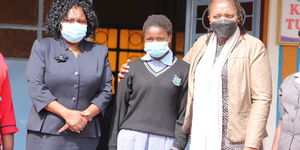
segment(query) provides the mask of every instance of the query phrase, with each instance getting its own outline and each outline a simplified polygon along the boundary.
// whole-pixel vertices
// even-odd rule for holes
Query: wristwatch
[[[87,120],[92,121],[92,117],[90,112],[84,111],[83,113],[88,116],[89,119]]]

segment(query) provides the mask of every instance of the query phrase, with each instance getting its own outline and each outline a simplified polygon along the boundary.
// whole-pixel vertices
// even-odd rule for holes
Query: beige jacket
[[[230,140],[234,142],[245,142],[246,147],[260,148],[263,138],[267,137],[266,129],[266,125],[269,113],[272,95],[271,74],[267,52],[262,42],[251,35],[246,34],[240,37],[240,43],[232,52],[228,59],[228,105],[229,109],[228,116],[228,132]],[[204,35],[198,39],[184,58],[184,60],[190,63],[188,95],[186,113],[183,128],[184,132],[189,132],[192,122],[192,115],[194,88],[194,78],[196,66],[207,47],[206,40],[208,35]]]

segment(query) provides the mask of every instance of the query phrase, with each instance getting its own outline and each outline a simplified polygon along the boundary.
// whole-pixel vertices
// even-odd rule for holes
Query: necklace
[[[227,41],[217,40],[217,47],[218,49],[222,49],[224,46],[226,42]]]

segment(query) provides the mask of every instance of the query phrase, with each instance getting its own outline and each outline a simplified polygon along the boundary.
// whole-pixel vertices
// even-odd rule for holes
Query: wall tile
[[[37,37],[36,35],[37,35],[36,31],[26,30],[18,30],[4,29],[0,29],[0,40],[1,42],[0,47],[0,51],[5,57],[20,58],[28,58],[30,54],[31,48],[34,41]]]
[[[0,23],[11,24],[34,25],[37,25],[38,15],[38,0],[0,0]]]

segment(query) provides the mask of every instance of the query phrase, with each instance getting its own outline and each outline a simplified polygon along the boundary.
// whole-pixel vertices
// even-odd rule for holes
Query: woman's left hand
[[[75,132],[79,133],[84,129],[87,124],[89,120],[89,116],[82,112],[78,111],[76,111],[72,110],[70,114],[73,114],[71,115],[64,120],[66,120],[66,124],[60,129],[59,130],[58,132],[62,132],[68,129],[69,130],[73,132]],[[81,116],[78,116],[79,115]],[[70,119],[71,118],[73,119]]]
[[[86,124],[80,129],[74,130],[74,128],[73,128],[68,124],[66,123],[61,129],[60,128],[58,132],[62,132],[68,129],[69,130],[75,132],[80,133],[80,131],[82,131],[88,123],[88,122],[92,120],[92,116],[93,117],[99,114],[101,111],[95,104],[91,104],[88,108],[80,112],[79,112],[82,119],[82,121]]]

